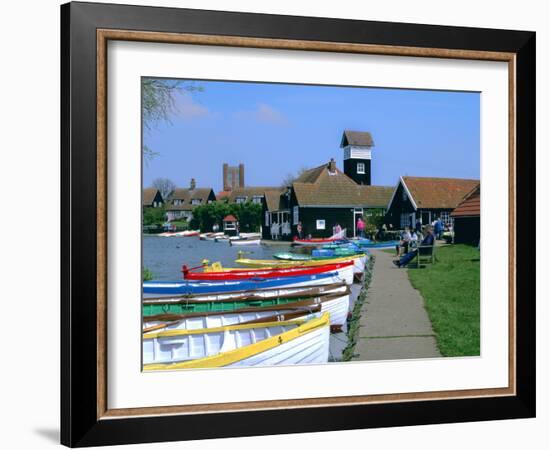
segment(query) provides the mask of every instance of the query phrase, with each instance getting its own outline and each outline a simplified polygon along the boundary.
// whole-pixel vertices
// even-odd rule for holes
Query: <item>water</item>
[[[164,237],[143,235],[143,265],[151,271],[155,280],[162,280],[169,281],[182,279],[181,267],[185,263],[189,268],[200,266],[203,260],[207,259],[211,262],[221,262],[224,267],[238,267],[235,263],[239,251],[245,252],[243,257],[257,259],[273,259],[273,254],[290,250],[290,246],[284,244],[251,246],[230,246],[227,241],[218,242],[201,240],[197,237]]]

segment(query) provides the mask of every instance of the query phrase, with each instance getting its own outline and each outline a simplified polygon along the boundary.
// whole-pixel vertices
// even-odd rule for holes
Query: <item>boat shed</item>
[[[402,176],[394,189],[387,207],[386,223],[391,224],[394,229],[402,229],[406,226],[414,226],[418,219],[423,225],[430,224],[439,217],[445,223],[452,223],[451,213],[465,197],[469,193],[479,184],[479,180],[470,179]]]
[[[225,234],[229,236],[235,236],[239,234],[238,231],[238,221],[236,217],[230,214],[223,218],[223,228],[224,234]]]
[[[471,192],[467,194],[459,205],[452,211],[451,216],[454,221],[454,242],[459,243],[473,245],[478,245],[480,240],[480,185],[478,184]]]
[[[309,170],[304,171],[289,187],[280,193],[278,203],[275,197],[267,196],[264,208],[266,226],[270,217],[271,225],[280,216],[283,221],[278,223],[282,228],[286,219],[290,226],[290,237],[297,235],[297,225],[301,222],[304,236],[321,237],[330,237],[333,233],[333,227],[337,224],[346,231],[348,237],[356,235],[356,222],[359,217],[365,218],[372,214],[372,210],[385,210],[393,191],[393,187],[364,185],[358,184],[346,174],[337,168],[336,163],[333,159],[327,163]]]

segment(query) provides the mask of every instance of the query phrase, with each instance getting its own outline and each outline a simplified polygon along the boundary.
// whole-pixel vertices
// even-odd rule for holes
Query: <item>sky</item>
[[[343,170],[343,150],[339,147],[344,130],[369,131],[375,144],[372,150],[372,185],[395,186],[402,175],[468,178],[480,178],[480,93],[372,88],[194,80],[182,84],[202,87],[201,91],[182,91],[175,95],[175,109],[168,122],[159,123],[148,132],[144,131],[143,142],[158,155],[143,165],[143,185],[150,186],[155,178],[169,178],[179,187],[188,187],[191,178],[196,178],[197,187],[212,187],[216,193],[222,190],[222,165],[225,161],[231,166],[245,164],[245,185],[250,186],[279,186],[287,175],[296,173],[302,168],[316,167],[334,158],[339,169]]]

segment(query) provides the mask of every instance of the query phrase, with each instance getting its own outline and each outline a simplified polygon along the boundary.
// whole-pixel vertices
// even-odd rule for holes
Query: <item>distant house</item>
[[[212,188],[197,188],[193,178],[188,189],[178,188],[175,190],[166,206],[167,221],[180,220],[191,220],[193,216],[193,209],[200,205],[210,203],[216,200],[216,197]]]
[[[407,226],[413,226],[419,219],[423,225],[431,223],[437,218],[441,218],[444,223],[452,222],[451,213],[469,192],[479,184],[479,180],[452,178],[418,177],[402,176],[394,190],[387,207],[386,222],[392,224],[394,228],[401,229]]]
[[[155,188],[144,188],[142,195],[142,207],[153,207],[155,208],[160,207],[165,203],[159,190]]]
[[[480,185],[478,184],[472,191],[468,193],[455,209],[452,211],[451,216],[454,220],[454,242],[459,243],[475,245],[479,245],[480,235]]]

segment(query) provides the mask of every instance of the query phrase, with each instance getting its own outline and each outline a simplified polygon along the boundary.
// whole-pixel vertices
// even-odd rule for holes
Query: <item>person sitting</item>
[[[422,247],[427,247],[435,245],[435,237],[431,226],[427,226],[425,232],[426,234],[424,238],[421,243],[421,247],[417,249],[407,253],[398,260],[394,260],[393,264],[400,268],[405,266],[411,262],[418,253],[424,254],[429,253],[430,249]]]
[[[409,243],[409,247],[413,249],[416,249],[418,246],[418,242],[419,240],[416,230],[412,230],[411,234],[411,238]]]
[[[396,245],[396,257],[399,257],[401,252],[400,253],[401,248],[404,248],[405,253],[407,253],[409,248],[409,244],[411,237],[410,229],[407,225],[401,235],[401,239],[398,245]]]

